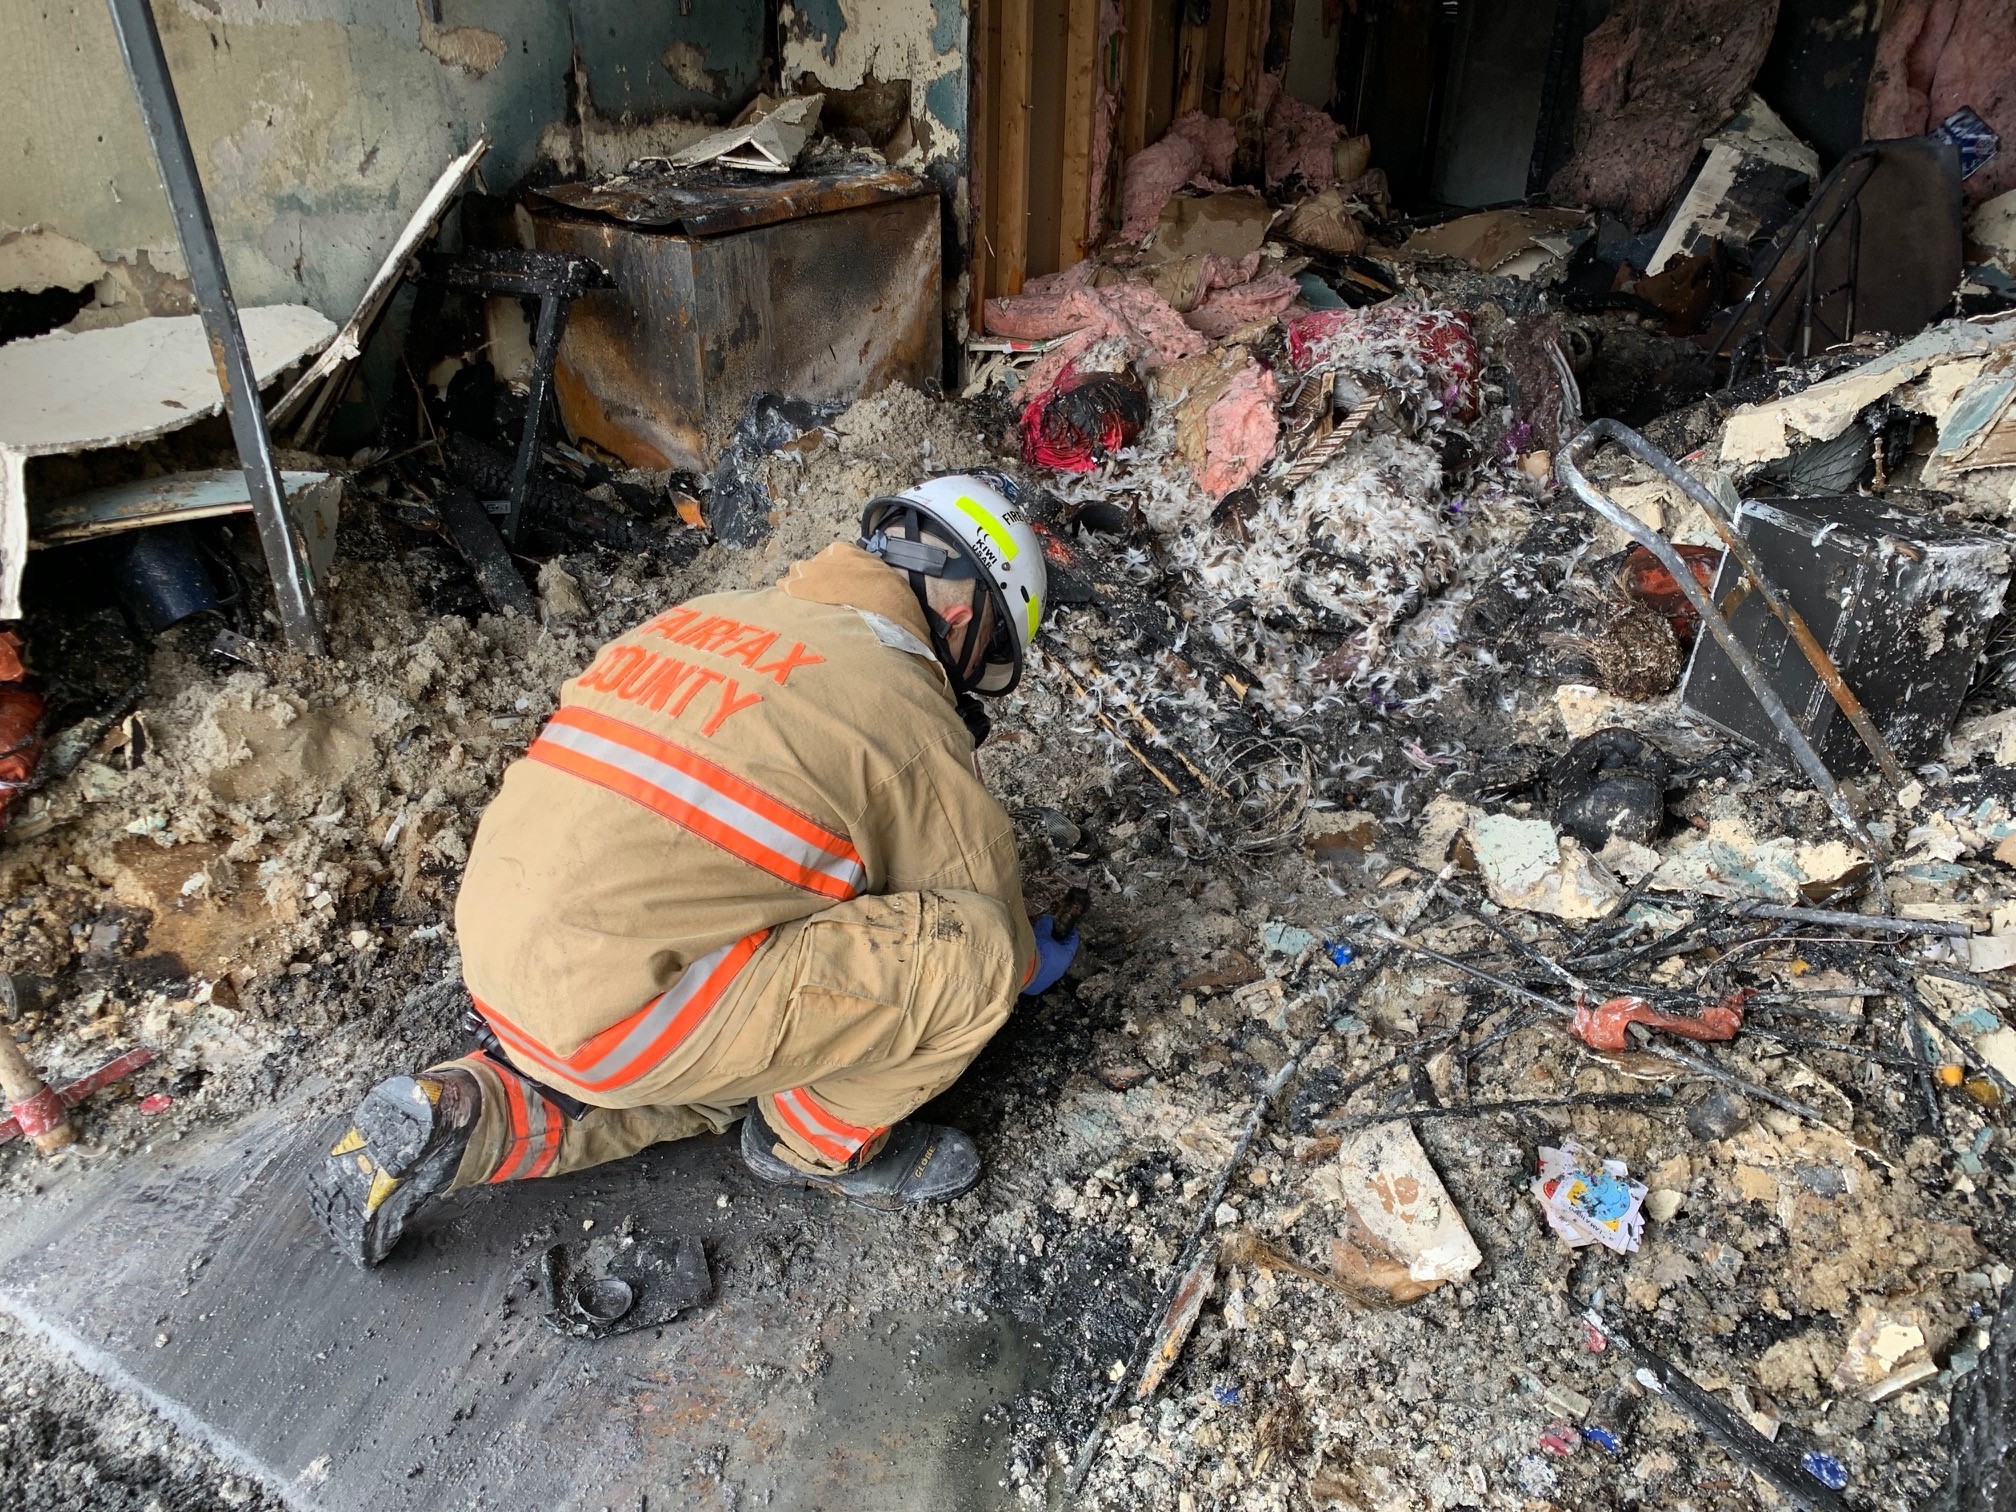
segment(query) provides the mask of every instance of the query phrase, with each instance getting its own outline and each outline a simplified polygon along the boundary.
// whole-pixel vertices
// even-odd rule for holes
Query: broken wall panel
[[[976,25],[962,0],[787,0],[778,10],[782,73],[787,82],[806,76],[828,90],[852,90],[872,80],[909,79],[912,115],[927,171],[940,188],[949,190],[967,162],[969,69],[968,27]]]
[[[20,587],[29,536],[27,463],[31,458],[134,445],[222,411],[224,404],[212,356],[198,316],[143,320],[117,329],[75,334],[60,332],[0,347],[0,620],[20,617]],[[337,333],[334,324],[313,310],[297,305],[242,309],[241,320],[252,366],[262,384],[317,351]]]

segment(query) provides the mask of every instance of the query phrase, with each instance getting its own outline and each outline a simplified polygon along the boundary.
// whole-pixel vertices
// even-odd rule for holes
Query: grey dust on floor
[[[980,1512],[1016,1504],[1002,1474],[1013,1400],[1044,1385],[1044,1345],[999,1316],[859,1306],[849,1275],[891,1242],[890,1220],[805,1193],[756,1188],[735,1159],[732,1138],[661,1147],[622,1165],[545,1182],[461,1195],[377,1272],[359,1272],[330,1253],[299,1194],[300,1171],[326,1133],[328,1098],[309,1089],[233,1124],[109,1167],[72,1167],[9,1217],[0,1263],[0,1304],[23,1335],[40,1338],[183,1434],[156,1427],[161,1449],[87,1454],[71,1443],[107,1403],[15,1411],[8,1441],[69,1474],[62,1499],[25,1505],[141,1507],[117,1487],[151,1475],[164,1506],[272,1505],[380,1511],[481,1505],[819,1509],[850,1505],[886,1512]],[[549,1332],[528,1270],[548,1245],[627,1223],[643,1233],[701,1238],[715,1268],[715,1299],[661,1328],[590,1342]],[[202,1458],[192,1439],[222,1462],[217,1470],[192,1469],[184,1502],[163,1455]]]

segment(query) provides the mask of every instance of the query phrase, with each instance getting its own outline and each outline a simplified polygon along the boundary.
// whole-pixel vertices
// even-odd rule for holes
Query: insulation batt
[[[1178,189],[1189,183],[1222,181],[1230,175],[1237,144],[1233,123],[1193,111],[1175,120],[1161,140],[1129,158],[1124,170],[1122,239],[1139,243],[1155,229],[1163,206]]]
[[[1970,106],[2002,137],[2003,148],[1962,185],[1967,202],[1974,205],[2016,187],[2016,0],[1903,0],[1882,30],[1871,72],[1864,114],[1865,139],[1879,140],[1924,134],[1963,106]]]
[[[1255,321],[1280,314],[1300,295],[1299,286],[1293,278],[1277,270],[1252,281],[1212,290],[1183,318],[1188,325],[1214,340],[1221,340]]]
[[[984,323],[988,333],[1017,339],[1044,340],[1089,331],[1092,340],[1118,336],[1132,343],[1144,365],[1151,369],[1204,351],[1206,342],[1149,284],[1131,280],[1102,289],[1090,287],[1098,266],[1087,259],[1059,273],[1028,281],[1022,294],[988,299],[984,308]]]
[[[1341,125],[1325,112],[1307,105],[1281,87],[1281,75],[1269,74],[1262,87],[1262,96],[1273,95],[1265,110],[1264,167],[1268,187],[1277,187],[1292,175],[1298,175],[1310,189],[1327,190],[1336,180],[1335,146],[1345,133]]]
[[[1779,7],[1776,0],[1626,0],[1584,39],[1574,157],[1553,177],[1548,189],[1557,203],[1578,203],[1616,211],[1634,230],[1652,226],[1679,191],[1703,139],[1725,121],[1749,90],[1771,41]]]
[[[1279,394],[1273,375],[1235,346],[1177,364],[1158,380],[1158,397],[1174,403],[1177,451],[1189,465],[1200,489],[1214,501],[1250,481],[1273,454],[1278,432],[1275,405]]]

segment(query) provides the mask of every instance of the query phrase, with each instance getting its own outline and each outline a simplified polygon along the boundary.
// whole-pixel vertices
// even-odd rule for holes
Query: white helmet
[[[1048,588],[1043,546],[1022,508],[1015,484],[1003,475],[991,472],[950,474],[926,480],[898,495],[874,499],[863,511],[860,545],[907,575],[925,610],[935,649],[958,693],[1002,694],[1014,689],[1022,674],[1026,652],[1040,625]],[[949,628],[929,606],[923,579],[972,579],[993,609],[993,636],[983,645],[969,643],[962,663],[954,663],[947,636]],[[950,551],[922,539],[925,528],[954,548]],[[973,607],[978,621],[982,605],[976,597]]]

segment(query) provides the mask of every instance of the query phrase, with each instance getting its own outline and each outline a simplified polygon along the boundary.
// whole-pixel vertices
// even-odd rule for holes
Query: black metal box
[[[1752,546],[1765,573],[1805,620],[1905,766],[1935,757],[1959,709],[2007,587],[2012,557],[2007,539],[1954,525],[1923,512],[1860,497],[1811,497],[1745,501],[1735,514],[1736,528]],[[1869,769],[1874,762],[1797,646],[1757,594],[1740,595],[1731,613],[1727,601],[1742,579],[1733,557],[1725,555],[1713,589],[1737,636],[1756,656],[1795,721],[1837,777]],[[1712,635],[1700,634],[1683,685],[1683,707],[1765,750],[1783,745],[1751,691]]]

